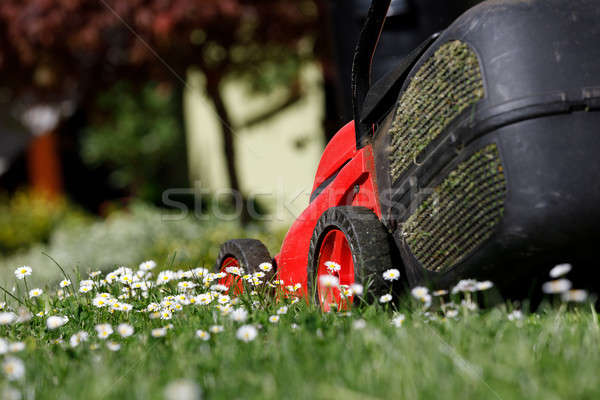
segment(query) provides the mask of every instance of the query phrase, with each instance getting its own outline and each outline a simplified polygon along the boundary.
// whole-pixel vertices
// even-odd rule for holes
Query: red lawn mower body
[[[308,287],[308,273],[307,268],[310,242],[318,220],[325,211],[333,207],[342,206],[360,206],[370,209],[380,218],[381,212],[375,180],[375,166],[372,146],[368,145],[357,151],[356,146],[356,138],[353,120],[339,130],[326,146],[317,171],[312,191],[310,204],[292,225],[287,234],[282,245],[281,252],[275,256],[278,276],[286,285],[300,283],[304,289]],[[340,276],[340,283],[347,285],[354,283],[352,273],[355,271],[344,268],[346,272],[346,277]],[[341,262],[346,261],[345,267],[353,261],[340,259],[343,255],[337,254],[332,261]]]

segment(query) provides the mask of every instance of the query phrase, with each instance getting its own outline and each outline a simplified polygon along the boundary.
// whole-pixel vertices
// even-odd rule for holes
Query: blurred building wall
[[[247,195],[254,196],[273,212],[267,222],[273,225],[288,225],[307,205],[316,170],[324,145],[322,122],[324,117],[324,97],[322,87],[321,71],[317,65],[310,65],[302,70],[302,84],[305,94],[301,100],[273,117],[249,128],[239,128],[244,122],[282,102],[286,97],[286,89],[282,89],[266,95],[250,94],[243,81],[231,81],[225,87],[224,96],[233,124],[237,149],[237,166],[242,187]],[[185,98],[186,127],[188,134],[188,153],[191,177],[198,188],[209,189],[217,195],[229,188],[225,165],[221,133],[212,105],[200,88],[204,87],[203,77],[197,74],[190,77],[190,83]]]

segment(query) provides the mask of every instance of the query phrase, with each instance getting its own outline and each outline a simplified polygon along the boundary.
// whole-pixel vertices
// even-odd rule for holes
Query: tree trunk
[[[27,158],[29,182],[34,190],[50,197],[55,198],[62,194],[63,188],[62,175],[58,151],[57,136],[55,132],[50,132],[37,136],[33,139],[28,149]]]
[[[220,85],[220,79],[215,79],[214,76],[207,76],[207,85],[206,83],[207,92],[213,103],[220,123],[223,140],[223,149],[226,161],[227,171],[230,187],[235,197],[232,199],[234,207],[237,207],[237,202],[241,200],[242,206],[240,220],[244,226],[251,220],[248,212],[247,201],[242,192],[239,181],[236,163],[236,150],[234,134],[231,121],[225,104],[221,94]]]

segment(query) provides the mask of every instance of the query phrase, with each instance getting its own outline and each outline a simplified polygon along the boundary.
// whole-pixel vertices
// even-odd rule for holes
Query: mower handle
[[[365,22],[361,31],[354,55],[352,67],[352,79],[351,86],[352,90],[353,118],[355,122],[356,142],[357,149],[362,147],[367,143],[370,136],[370,126],[360,123],[360,116],[362,107],[371,83],[371,67],[373,58],[383,27],[391,0],[372,0]]]

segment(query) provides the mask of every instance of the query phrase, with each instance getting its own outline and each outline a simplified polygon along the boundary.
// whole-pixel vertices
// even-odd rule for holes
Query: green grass
[[[275,302],[260,289],[256,296],[243,295],[235,307],[244,306],[250,313],[246,322],[235,322],[212,305],[186,305],[169,320],[151,319],[148,312],[141,312],[147,305],[177,291],[175,282],[149,290],[147,299],[138,297],[121,300],[133,305],[134,311],[127,313],[91,306],[97,291],[59,298],[50,287],[42,297],[27,300],[18,292],[23,290],[24,281],[19,281],[17,296],[34,314],[46,308],[48,315],[0,327],[0,336],[12,342],[25,342],[25,350],[1,357],[17,357],[25,362],[26,374],[21,380],[9,381],[4,373],[0,379],[0,394],[7,398],[9,388],[22,392],[25,397],[40,399],[162,399],[167,385],[177,388],[177,381],[194,382],[205,398],[242,399],[286,398],[296,399],[443,398],[549,399],[570,398],[598,398],[600,390],[596,380],[600,364],[600,331],[596,314],[588,304],[575,307],[565,304],[547,307],[520,320],[509,321],[507,306],[471,311],[460,305],[458,318],[444,318],[434,299],[433,310],[427,313],[406,298],[400,301],[400,306],[378,304],[355,307],[350,313],[322,313],[303,302],[289,305],[290,299]],[[122,322],[131,324],[136,332],[124,339],[115,332],[105,341],[96,336],[95,325],[108,322],[114,326]],[[236,339],[236,331],[242,323],[259,327],[256,339],[247,343]],[[205,342],[194,335],[197,329],[207,330],[215,323],[225,328]],[[67,315],[70,319],[64,326],[51,330],[45,326],[49,315]],[[89,334],[89,340],[73,348],[69,344],[70,337],[81,329]],[[290,308],[275,325],[268,320],[283,303]],[[153,338],[150,330],[172,324],[165,337]],[[399,311],[407,315],[404,324],[398,328],[389,322]],[[124,285],[115,283],[104,290],[118,296]],[[122,344],[118,352],[107,349],[109,340]],[[366,326],[356,329],[357,320],[365,320]],[[261,306],[250,306],[255,299]]]

